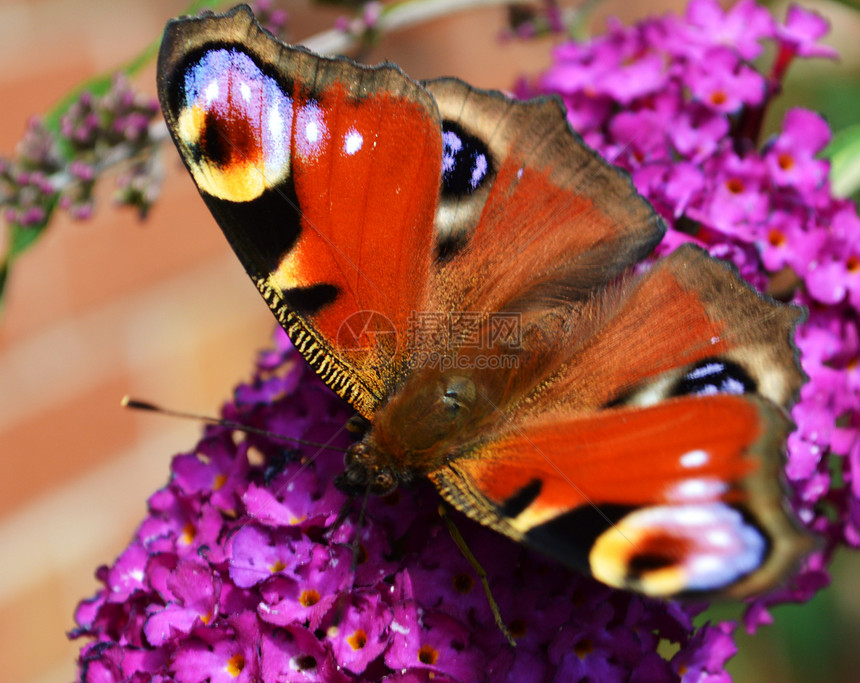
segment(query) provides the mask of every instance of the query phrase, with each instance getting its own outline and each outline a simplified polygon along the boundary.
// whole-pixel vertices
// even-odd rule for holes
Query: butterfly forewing
[[[228,15],[172,22],[167,28],[159,61],[161,101],[172,135],[201,193],[250,276],[298,348],[323,379],[367,417],[399,380],[410,312],[419,308],[425,295],[433,242],[433,220],[440,180],[442,153],[438,114],[432,97],[395,67],[366,68],[344,60],[325,59],[278,43],[258,26],[247,8],[238,8]]]

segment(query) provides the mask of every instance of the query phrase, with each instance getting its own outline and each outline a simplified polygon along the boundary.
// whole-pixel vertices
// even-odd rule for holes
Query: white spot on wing
[[[722,482],[716,479],[708,478],[692,479],[682,482],[673,488],[670,496],[670,500],[681,502],[691,500],[703,500],[715,498],[725,491],[726,485]]]
[[[700,467],[709,461],[709,454],[703,450],[694,450],[688,452],[681,456],[680,463],[683,467],[688,468]]]
[[[219,98],[219,86],[217,80],[213,79],[206,87],[204,91],[204,96],[207,104],[209,104],[215,100]]]
[[[269,130],[273,139],[280,139],[284,133],[284,120],[277,106],[272,106],[269,108],[268,119]]]
[[[715,547],[728,547],[732,542],[732,536],[724,529],[717,528],[719,529],[713,529],[707,532],[706,537],[707,543]]]
[[[480,154],[476,157],[472,172],[472,177],[471,175],[470,183],[473,189],[477,188],[481,181],[485,176],[488,170],[488,163],[485,154]]]
[[[299,108],[295,118],[296,131],[295,133],[296,151],[299,156],[307,161],[321,153],[324,149],[328,139],[329,133],[327,129],[324,113],[316,103],[311,101],[306,103]]]
[[[701,555],[695,557],[689,562],[690,566],[689,568],[692,575],[695,578],[722,574],[724,571],[725,558],[720,556],[708,555]]]
[[[725,370],[725,364],[718,362],[711,362],[693,370],[688,373],[688,378],[695,379],[699,379],[713,375],[717,375]]]
[[[344,152],[348,155],[353,155],[362,148],[363,138],[361,134],[352,128],[347,134],[344,141]]]
[[[240,84],[240,93],[242,97],[245,102],[250,102],[251,98],[251,90],[249,86],[245,81]]]

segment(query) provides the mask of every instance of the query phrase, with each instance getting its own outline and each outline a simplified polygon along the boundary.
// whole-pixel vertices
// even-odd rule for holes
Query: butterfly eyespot
[[[494,173],[493,160],[485,143],[478,138],[466,132],[464,128],[455,122],[445,120],[443,126],[442,195],[454,197],[471,194],[486,184]]]
[[[672,392],[675,396],[693,395],[734,394],[740,394],[753,393],[757,391],[756,382],[742,366],[730,360],[718,358],[709,358],[698,363],[684,375]]]
[[[206,52],[198,61],[187,65],[182,84],[183,101],[177,112],[177,134],[193,162],[189,167],[198,185],[210,195],[234,202],[248,202],[260,196],[264,190],[282,182],[290,172],[289,144],[293,114],[293,99],[283,91],[274,79],[266,75],[249,55],[238,49],[219,49]]]

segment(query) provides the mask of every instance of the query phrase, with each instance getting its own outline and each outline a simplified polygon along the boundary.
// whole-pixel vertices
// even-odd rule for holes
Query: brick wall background
[[[197,424],[122,410],[118,401],[127,393],[180,409],[214,414],[238,379],[248,376],[255,351],[266,344],[274,322],[197,196],[172,147],[164,148],[167,172],[162,195],[147,221],[141,224],[130,211],[113,209],[105,191],[94,219],[78,224],[61,215],[38,244],[14,268],[0,325],[0,446],[3,468],[0,478],[0,659],[3,681],[50,683],[72,680],[78,644],[65,641],[76,602],[96,589],[92,571],[119,554],[145,512],[146,497],[165,481],[170,456],[193,445],[200,428]],[[160,33],[166,20],[182,12],[182,0],[110,3],[103,0],[3,0],[0,11],[0,151],[11,154],[29,115],[46,111],[73,86],[130,58]],[[482,87],[508,87],[519,73],[536,71],[548,61],[546,44],[498,46],[494,40],[505,19],[501,8],[489,8],[411,29],[383,41],[369,60],[392,59],[417,78],[453,73]],[[291,14],[292,36],[298,41],[330,26],[336,12],[312,9],[307,2],[283,2]],[[601,6],[600,15],[621,11],[640,15],[684,4],[616,1]],[[137,79],[137,84],[154,95],[154,67]]]

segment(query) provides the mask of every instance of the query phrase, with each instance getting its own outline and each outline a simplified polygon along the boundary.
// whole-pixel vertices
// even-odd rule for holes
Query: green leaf
[[[10,224],[8,234],[8,249],[0,267],[0,313],[2,313],[6,285],[12,264],[19,255],[35,242],[45,228],[56,205],[57,198],[55,197],[47,208],[46,217],[41,223],[26,227],[22,227],[16,224]]]
[[[48,224],[58,203],[59,198],[59,194],[53,194],[45,205],[45,218],[39,223],[24,227],[14,223],[9,225],[10,231],[9,249],[7,255],[7,262],[10,263],[19,255],[25,251],[36,241]]]
[[[855,124],[836,133],[823,155],[831,160],[831,170],[830,177],[833,193],[841,197],[848,197],[860,190],[860,124]]]

